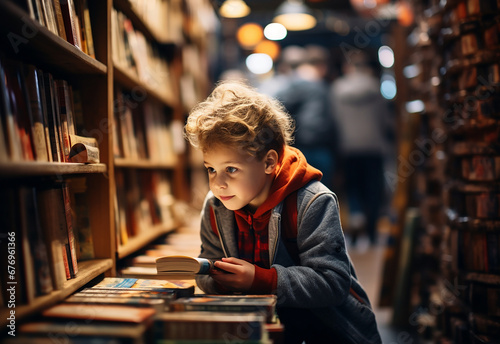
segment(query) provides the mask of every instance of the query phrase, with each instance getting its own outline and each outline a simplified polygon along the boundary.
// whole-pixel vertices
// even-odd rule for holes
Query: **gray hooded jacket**
[[[381,343],[374,315],[367,296],[359,282],[346,250],[343,232],[341,228],[337,196],[319,181],[312,181],[297,192],[297,246],[299,251],[300,265],[295,265],[285,246],[281,237],[281,217],[283,202],[274,208],[269,223],[269,250],[271,266],[277,270],[277,287],[278,307],[302,308],[310,310],[330,328],[339,339],[339,343]],[[202,213],[201,231],[202,247],[200,257],[219,259],[223,257],[238,257],[237,231],[233,211],[229,210],[209,192],[206,198]],[[206,293],[218,293],[213,279],[209,276],[197,276],[197,284]],[[214,212],[217,226],[216,231],[212,230],[210,222],[210,207]]]

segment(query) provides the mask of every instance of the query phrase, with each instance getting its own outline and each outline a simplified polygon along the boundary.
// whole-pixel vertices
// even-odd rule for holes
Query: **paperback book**
[[[156,259],[156,266],[158,274],[173,274],[180,275],[184,274],[188,275],[199,274],[210,274],[216,271],[224,271],[214,266],[215,260],[205,258],[193,257],[181,255],[172,255],[170,256],[166,256],[160,257]]]
[[[104,290],[108,289],[119,290],[135,290],[152,291],[175,292],[176,297],[182,297],[193,296],[195,288],[194,284],[184,281],[174,281],[151,279],[125,278],[115,277],[106,277],[100,282],[91,288],[95,290]]]
[[[155,309],[147,307],[141,307],[118,305],[90,304],[84,304],[60,303],[45,310],[42,314],[44,317],[51,318],[62,318],[67,319],[82,320],[86,322],[94,321],[106,321],[121,322],[142,323],[148,320],[156,313]]]

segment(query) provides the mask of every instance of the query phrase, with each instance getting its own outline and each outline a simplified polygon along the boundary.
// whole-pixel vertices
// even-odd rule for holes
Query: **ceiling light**
[[[280,40],[284,39],[287,35],[287,30],[282,24],[276,23],[269,23],[264,29],[264,35],[267,39],[272,40]]]
[[[239,18],[247,16],[250,12],[250,8],[247,5],[243,0],[226,0],[222,5],[219,10],[220,15],[227,18]]]
[[[292,31],[296,31],[307,30],[313,28],[316,24],[316,20],[309,8],[305,6],[302,0],[286,0],[277,8],[275,16],[273,20],[274,22],[282,24],[287,30]]]

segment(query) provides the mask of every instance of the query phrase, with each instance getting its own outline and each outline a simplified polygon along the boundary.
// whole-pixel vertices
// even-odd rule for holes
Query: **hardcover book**
[[[132,289],[137,290],[154,291],[175,292],[177,297],[185,297],[193,295],[195,287],[194,284],[183,281],[174,281],[150,279],[124,278],[116,277],[106,277],[96,285],[91,288],[94,289],[116,289],[125,290]]]
[[[180,298],[171,302],[169,307],[171,311],[199,311],[222,312],[254,312],[263,315],[268,323],[273,322],[277,300],[277,295],[200,295],[191,296],[193,297]]]
[[[89,297],[115,298],[118,297],[127,299],[128,298],[153,299],[161,299],[166,301],[170,301],[175,299],[176,295],[174,291],[143,290],[132,288],[125,288],[121,289],[117,288],[104,289],[98,288],[86,288],[81,291],[77,293],[73,294],[73,296],[82,297],[88,296]]]
[[[229,342],[245,340],[260,340],[265,339],[264,318],[260,315],[252,313],[204,312],[165,312],[155,316],[154,327],[154,335],[155,339],[188,340],[225,340]]]
[[[35,321],[22,324],[19,328],[19,337],[23,339],[25,343],[39,343],[35,339],[42,338],[48,339],[47,343],[55,340],[55,338],[62,338],[63,335],[71,337],[71,342],[75,341],[80,343],[89,342],[110,343],[108,342],[131,343],[143,343],[145,334],[147,330],[147,324],[98,322],[84,323],[86,322],[73,323],[70,330],[67,322],[43,321]]]
[[[119,305],[87,304],[82,304],[62,303],[51,307],[42,312],[42,316],[50,318],[60,318],[90,321],[94,320],[99,321],[127,322],[136,323],[142,323],[146,321],[156,313],[156,309],[145,307],[138,307]]]
[[[82,304],[111,305],[122,305],[138,307],[149,307],[154,309],[159,312],[164,311],[166,306],[166,299],[156,298],[148,298],[132,297],[128,298],[118,294],[117,293],[114,297],[109,294],[101,294],[77,293],[64,300],[64,303],[78,304]]]

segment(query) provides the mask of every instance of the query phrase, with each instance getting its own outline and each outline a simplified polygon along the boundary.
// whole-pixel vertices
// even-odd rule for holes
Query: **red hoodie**
[[[273,208],[286,198],[290,194],[304,186],[312,180],[320,180],[322,176],[321,172],[307,163],[305,156],[297,148],[286,146],[281,164],[277,168],[276,175],[269,192],[269,196],[259,208],[253,214],[243,209],[235,211],[235,216],[239,232],[249,232],[250,225],[254,228],[252,234],[256,236],[248,243],[239,243],[241,250],[241,245],[258,245],[258,247],[250,247],[249,249],[258,252],[258,256],[263,259],[255,258],[255,260],[263,261],[269,266],[270,262],[264,260],[269,257],[269,251],[267,235],[269,221]],[[249,292],[259,294],[271,293],[276,289],[277,283],[277,271],[273,268],[265,268],[255,265],[255,275],[253,283]],[[261,242],[263,237],[265,242]]]

